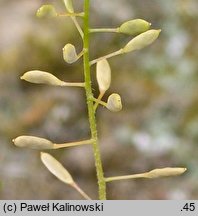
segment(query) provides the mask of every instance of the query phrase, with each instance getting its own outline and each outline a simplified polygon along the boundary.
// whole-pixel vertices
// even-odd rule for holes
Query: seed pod
[[[185,168],[171,168],[167,167],[169,168],[155,169],[147,173],[147,178],[157,178],[161,177],[174,176],[183,174],[187,169]]]
[[[111,69],[109,64],[107,60],[105,59],[102,60],[98,62],[97,61],[96,72],[96,76],[99,87],[100,92],[104,92],[108,90],[110,86],[111,82]]]
[[[46,84],[51,85],[60,86],[64,85],[64,82],[60,80],[56,77],[50,73],[37,70],[33,70],[33,71],[26,72],[23,76],[20,77],[22,78],[20,79],[25,80],[31,83],[42,84]]]
[[[73,5],[71,0],[63,0],[66,8],[69,13],[73,13],[74,12]]]
[[[123,52],[126,53],[136,50],[139,50],[149,45],[155,41],[158,37],[161,31],[162,30],[149,30],[139,35],[134,38],[128,43],[127,44],[123,49]]]
[[[133,19],[135,20],[131,20],[126,22],[121,25],[118,29],[119,32],[122,33],[135,36],[142,33],[146,31],[150,28],[151,25],[152,24],[142,19]]]
[[[71,44],[66,44],[63,49],[63,57],[66,62],[70,64],[76,62],[78,59],[78,55],[77,55],[75,47]]]
[[[13,140],[14,144],[19,147],[27,147],[33,149],[53,149],[54,144],[50,141],[46,139],[38,137],[32,136],[20,136],[14,139]]]
[[[107,106],[106,104],[107,109],[108,109],[113,112],[117,112],[121,110],[122,109],[122,105],[121,98],[119,94],[114,93],[112,94],[108,97]]]
[[[41,152],[41,159],[43,163],[51,173],[57,177],[60,180],[65,183],[70,185],[74,184],[74,181],[72,177],[68,171],[64,168],[62,164],[53,157],[50,154]]]
[[[40,18],[43,17],[56,17],[57,15],[57,13],[54,7],[55,6],[48,4],[50,5],[44,5],[40,7],[37,11],[36,16]]]

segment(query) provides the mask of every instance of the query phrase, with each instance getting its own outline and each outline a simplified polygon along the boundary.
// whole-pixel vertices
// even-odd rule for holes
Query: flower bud
[[[105,59],[102,60],[98,62],[97,61],[96,72],[96,76],[99,87],[100,92],[104,92],[108,90],[110,86],[111,82],[111,69],[109,64],[107,60]]]
[[[66,62],[70,64],[75,62],[79,59],[78,58],[75,47],[71,44],[66,44],[63,49],[63,57]]]
[[[44,5],[40,7],[37,11],[36,16],[40,18],[43,17],[56,17],[57,15],[57,13],[54,7],[55,6],[48,4],[50,5]]]
[[[121,98],[119,94],[114,93],[112,94],[108,97],[107,106],[106,104],[107,109],[108,109],[113,112],[117,112],[121,110],[122,109],[122,105]]]
[[[149,45],[155,41],[158,37],[161,31],[162,30],[149,30],[139,35],[134,38],[128,43],[127,44],[123,49],[123,52],[126,53],[136,50],[139,50]]]
[[[30,136],[20,136],[14,139],[13,140],[14,144],[19,147],[27,147],[33,149],[53,149],[54,144],[50,141],[46,139],[38,137]]]
[[[131,20],[124,23],[118,28],[120,33],[122,33],[135,36],[142,33],[146,31],[150,28],[151,24],[146,21],[142,19],[133,19],[135,20]]]
[[[155,169],[147,173],[146,176],[148,178],[157,178],[161,177],[174,176],[183,174],[187,169],[185,168],[171,168],[167,167],[169,168]]]
[[[62,166],[62,164],[53,157],[50,154],[41,152],[41,159],[44,165],[46,166],[48,170],[60,180],[65,183],[70,185],[74,184],[74,181],[72,177],[68,171]]]
[[[72,0],[63,0],[66,8],[69,13],[73,13],[74,11],[73,7]]]
[[[58,86],[62,86],[64,82],[60,80],[56,77],[50,73],[37,70],[33,70],[33,71],[26,72],[23,76],[20,77],[22,78],[20,79],[25,80],[32,83],[41,84],[45,84]]]

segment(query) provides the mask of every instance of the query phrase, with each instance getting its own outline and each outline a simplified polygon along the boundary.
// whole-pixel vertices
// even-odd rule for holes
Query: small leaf
[[[122,109],[122,105],[121,98],[119,94],[114,93],[112,94],[108,97],[107,106],[106,104],[107,109],[108,109],[113,112],[117,112],[121,110]]]
[[[66,8],[69,13],[73,13],[74,11],[73,7],[72,0],[63,0]]]
[[[120,33],[122,33],[135,36],[146,31],[150,28],[151,24],[148,22],[142,19],[133,19],[135,20],[131,20],[124,23],[118,28]]]
[[[42,71],[37,70],[33,70],[33,71],[26,72],[22,77],[21,75],[21,79],[24,80],[25,80],[31,83],[42,84],[46,84],[51,85],[60,86],[64,85],[64,82],[60,80],[56,77],[50,73]]]
[[[158,37],[161,31],[162,30],[149,30],[139,35],[134,38],[128,43],[127,44],[123,49],[123,52],[126,53],[136,50],[139,50],[153,43]]]
[[[50,154],[41,152],[41,159],[43,163],[51,173],[57,177],[58,179],[67,184],[72,185],[74,184],[74,181],[72,177],[68,171],[64,168],[62,164],[53,157]]]
[[[63,49],[63,57],[66,62],[70,64],[76,62],[78,59],[78,55],[77,55],[75,47],[71,44],[66,44]]]
[[[19,147],[26,147],[34,149],[53,149],[54,144],[50,141],[46,139],[38,137],[32,136],[20,136],[14,139],[13,140],[14,144]]]
[[[110,86],[111,82],[111,69],[109,64],[107,60],[105,59],[102,60],[98,62],[97,61],[96,72],[97,81],[98,83],[100,92],[104,92],[108,90]]]
[[[168,168],[156,169],[155,169],[147,173],[146,172],[146,177],[149,178],[157,178],[161,177],[174,176],[183,174],[187,169],[185,168],[174,168],[166,167]]]
[[[36,16],[40,18],[43,17],[56,17],[57,15],[57,13],[54,7],[55,6],[48,4],[50,5],[44,5],[40,7],[37,11]]]

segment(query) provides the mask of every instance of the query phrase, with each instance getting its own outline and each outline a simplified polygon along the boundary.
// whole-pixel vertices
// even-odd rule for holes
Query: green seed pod
[[[72,177],[68,171],[64,168],[62,164],[49,154],[47,153],[43,153],[42,151],[41,155],[41,159],[43,163],[51,173],[57,177],[58,179],[67,184],[72,185],[74,184],[74,181]]]
[[[161,31],[162,30],[149,30],[139,35],[134,38],[128,43],[127,44],[123,49],[123,52],[126,53],[137,50],[139,50],[149,45],[155,41],[158,37]]]
[[[20,77],[22,78],[20,79],[25,80],[31,83],[42,84],[46,84],[51,85],[60,86],[64,85],[64,82],[60,80],[56,77],[50,73],[37,70],[33,70],[33,71],[26,72],[23,76]]]
[[[57,15],[57,13],[54,7],[55,6],[48,4],[50,5],[44,5],[40,7],[37,11],[36,16],[40,18],[43,17],[56,17]]]
[[[107,60],[105,59],[102,60],[98,62],[97,61],[96,72],[96,76],[99,87],[100,92],[104,92],[108,90],[110,86],[111,82],[111,69],[109,64]]]
[[[152,24],[142,19],[133,19],[135,20],[131,20],[126,22],[121,25],[118,29],[119,32],[122,33],[135,36],[142,33],[146,31],[150,28],[151,25]]]
[[[66,8],[69,13],[73,13],[74,12],[73,5],[71,0],[63,0]]]
[[[63,49],[63,57],[65,61],[66,62],[70,64],[76,62],[78,59],[78,55],[77,55],[75,47],[71,44],[66,44]]]
[[[174,176],[183,174],[187,169],[185,168],[171,168],[167,167],[169,168],[155,169],[147,173],[147,178],[156,178],[170,176]]]
[[[13,142],[16,146],[21,147],[25,147],[33,149],[40,149],[38,150],[45,149],[53,149],[54,144],[50,141],[46,139],[38,137],[32,136],[20,136],[18,137],[14,139],[13,138]]]
[[[107,106],[106,104],[107,109],[108,109],[113,112],[118,112],[122,109],[122,105],[121,98],[119,94],[114,93],[112,94],[108,97]]]

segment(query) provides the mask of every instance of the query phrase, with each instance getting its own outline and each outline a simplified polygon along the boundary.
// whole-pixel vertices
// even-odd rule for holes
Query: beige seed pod
[[[51,85],[60,86],[64,85],[64,82],[60,80],[56,77],[50,73],[42,71],[37,70],[33,70],[33,71],[26,72],[22,77],[21,75],[21,79],[24,80],[25,80],[31,83],[42,84],[46,84]]]
[[[117,112],[121,110],[122,109],[122,105],[121,98],[119,94],[114,93],[112,94],[108,97],[107,106],[106,104],[107,109],[108,109],[113,112]]]
[[[185,168],[174,168],[166,167],[168,168],[156,169],[155,169],[147,173],[146,176],[148,178],[157,178],[161,177],[174,176],[183,174],[187,169]]]
[[[66,62],[70,64],[76,62],[78,59],[78,55],[77,55],[75,47],[71,44],[66,44],[63,49],[63,57]]]
[[[63,0],[66,8],[69,13],[73,13],[74,12],[73,5],[71,0]]]
[[[19,147],[26,147],[34,149],[53,149],[54,144],[50,141],[46,139],[38,137],[32,136],[20,136],[14,139],[13,140],[14,144]]]
[[[37,11],[36,16],[41,18],[42,17],[56,17],[57,15],[57,13],[54,7],[55,6],[48,4],[50,5],[44,5],[40,7]]]
[[[67,184],[72,185],[74,184],[74,181],[72,177],[68,171],[64,168],[62,164],[53,157],[50,154],[41,152],[41,159],[43,163],[51,173],[57,177],[58,179]]]
[[[155,41],[158,37],[161,31],[162,30],[149,30],[139,35],[134,38],[128,43],[127,44],[123,49],[123,52],[126,53],[136,50],[139,50],[149,45]]]
[[[102,93],[108,90],[110,86],[111,82],[111,69],[109,64],[107,60],[105,59],[102,60],[98,62],[97,61],[96,72],[96,76],[99,87],[100,92],[102,92]]]
[[[149,29],[151,25],[152,24],[142,19],[133,19],[135,20],[131,20],[126,22],[121,25],[118,29],[119,32],[122,33],[135,36],[144,32],[148,30],[149,30]]]

